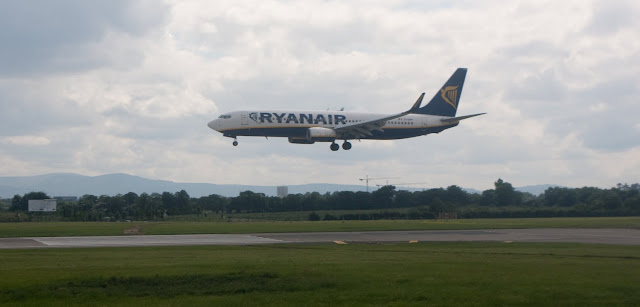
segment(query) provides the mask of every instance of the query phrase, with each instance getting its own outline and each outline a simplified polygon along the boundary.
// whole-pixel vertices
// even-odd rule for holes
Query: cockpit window
[[[231,118],[231,115],[220,115],[219,118],[222,119],[227,119]]]

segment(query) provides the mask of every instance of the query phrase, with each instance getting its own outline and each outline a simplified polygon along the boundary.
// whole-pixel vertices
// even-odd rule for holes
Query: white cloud
[[[30,136],[27,135],[23,136],[19,136],[7,137],[3,138],[1,142],[7,144],[13,145],[28,146],[41,146],[50,144],[50,140],[48,138],[40,136]]]
[[[606,103],[601,102],[596,104],[588,107],[589,111],[597,113],[607,110],[607,108],[608,108]]]

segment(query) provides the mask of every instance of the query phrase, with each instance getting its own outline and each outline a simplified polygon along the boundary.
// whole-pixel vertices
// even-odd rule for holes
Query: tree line
[[[371,192],[360,192],[344,191],[322,194],[315,192],[300,194],[291,194],[282,198],[249,191],[240,192],[237,197],[226,197],[214,194],[197,198],[189,196],[186,191],[157,193],[139,195],[132,192],[110,196],[83,195],[76,201],[59,201],[56,214],[59,219],[79,221],[132,220],[161,220],[169,216],[188,215],[255,213],[303,211],[315,212],[309,215],[309,220],[354,219],[390,219],[399,218],[422,219],[434,218],[444,212],[456,213],[458,218],[531,217],[576,216],[619,216],[640,215],[640,188],[638,184],[617,186],[608,190],[593,187],[573,188],[551,187],[538,196],[523,192],[516,191],[510,183],[498,179],[494,184],[494,188],[478,193],[469,193],[455,185],[444,188],[438,188],[411,192],[388,185]],[[50,198],[44,192],[32,192],[15,196],[4,207],[4,211],[26,214],[29,200]],[[315,211],[348,210],[363,212],[348,214],[319,216]],[[372,210],[377,212],[367,213]]]

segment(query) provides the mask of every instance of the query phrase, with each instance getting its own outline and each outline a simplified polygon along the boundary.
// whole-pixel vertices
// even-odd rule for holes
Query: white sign
[[[42,200],[29,200],[28,203],[28,211],[43,212],[55,212],[56,210],[57,202],[56,204],[56,199],[46,199]]]

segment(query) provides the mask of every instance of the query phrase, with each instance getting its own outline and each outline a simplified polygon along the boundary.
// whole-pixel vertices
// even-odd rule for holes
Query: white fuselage
[[[342,126],[388,116],[384,114],[350,112],[340,111],[311,111],[289,110],[259,110],[257,111],[239,111],[226,113],[208,123],[210,128],[230,137],[243,136],[257,136],[303,138],[309,128],[318,127],[332,129]],[[442,123],[443,116],[416,114],[409,114],[385,122],[381,128],[382,132],[374,131],[371,136],[359,137],[363,139],[400,139],[438,132],[457,125],[457,122]],[[354,139],[347,136],[337,135],[336,139]]]

